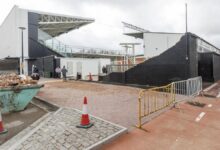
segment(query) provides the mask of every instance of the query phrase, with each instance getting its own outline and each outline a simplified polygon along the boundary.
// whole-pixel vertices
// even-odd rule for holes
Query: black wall
[[[3,72],[7,72],[9,71],[12,72],[10,71],[18,73],[20,72],[20,65],[19,58],[13,58],[15,59],[10,58],[12,59],[5,59],[0,61],[0,73]]]
[[[29,57],[32,58],[36,58],[48,56],[53,55],[57,56],[62,57],[61,55],[57,53],[46,47],[38,42],[38,22],[40,15],[35,13],[29,12],[28,15],[28,32],[29,40],[28,38],[29,50]]]
[[[63,56],[50,49],[38,42],[38,26],[39,14],[38,14],[30,12],[28,14],[28,38],[29,36],[28,43],[29,49],[28,53],[29,53],[28,68],[28,74],[31,75],[32,71],[32,65],[36,65],[39,70],[40,75],[46,77],[54,77],[54,73],[56,65],[59,61],[56,62],[55,56],[60,57],[62,57]]]
[[[197,59],[198,55],[196,51],[196,37],[195,37],[190,34],[188,34],[188,44],[189,42],[188,52],[186,49],[186,36],[183,36],[178,43],[158,56],[150,59],[130,69],[124,73],[124,78],[120,73],[117,78],[115,73],[113,73],[109,74],[107,78],[104,78],[112,82],[118,82],[118,80],[123,79],[122,83],[147,85],[145,84],[152,85],[163,85],[169,83],[173,81],[183,80],[188,78],[197,76],[198,74],[198,63]],[[185,58],[188,56],[188,59]]]
[[[55,69],[60,63],[60,59],[55,59],[55,57],[53,56],[45,56],[47,57],[43,57],[35,59],[29,60],[28,65],[29,74],[30,76],[32,72],[32,65],[38,66],[37,67],[41,76],[48,77],[55,77]]]
[[[214,53],[199,53],[198,62],[199,66],[198,67],[199,76],[202,76],[203,80],[203,81],[212,82],[220,80],[220,55],[218,55]]]
[[[214,81],[216,81],[220,80],[220,55],[214,54],[213,55],[213,75]]]
[[[103,78],[104,81],[114,82],[121,83],[125,83],[125,73],[119,72],[114,72],[112,73],[111,73],[108,75],[104,77]]]
[[[198,62],[198,75],[201,76],[202,76],[203,81],[207,81],[210,82],[214,81],[213,74],[213,54],[211,53],[199,53]]]
[[[185,77],[190,78],[199,76],[198,75],[198,59],[199,55],[198,57],[197,46],[197,36],[196,38],[193,34],[189,33],[188,34],[188,49],[189,65],[188,76]]]

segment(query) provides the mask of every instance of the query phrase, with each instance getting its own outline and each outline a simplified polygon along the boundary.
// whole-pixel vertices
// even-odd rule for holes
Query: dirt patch
[[[121,125],[126,127],[130,127],[136,125],[137,121],[138,107],[138,94],[141,89],[132,87],[117,85],[106,84],[96,83],[77,81],[70,81],[66,82],[62,82],[46,83],[44,88],[41,89],[37,96],[45,100],[50,103],[55,104],[59,106],[80,109],[81,111],[82,107],[83,97],[87,95],[89,113],[102,118]]]
[[[73,89],[83,90],[98,91],[103,91],[106,89],[103,86],[95,83],[89,83],[77,81],[69,81],[67,82],[60,82],[62,83],[56,82],[48,83],[47,86],[49,87],[64,88],[68,88],[66,87]]]

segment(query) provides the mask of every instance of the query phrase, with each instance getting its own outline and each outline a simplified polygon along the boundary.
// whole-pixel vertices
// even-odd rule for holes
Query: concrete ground
[[[204,95],[211,97],[220,97],[220,81],[217,82],[213,84],[206,88],[208,89],[204,91]]]
[[[193,106],[186,103],[179,105],[179,109],[174,108],[161,115],[155,119],[148,123],[143,126],[146,131],[138,129],[134,129],[127,134],[122,136],[117,140],[110,144],[106,145],[101,149],[112,150],[147,150],[159,150],[163,149],[172,150],[220,150],[220,145],[219,141],[220,135],[220,99],[207,98],[203,97],[199,97],[195,99],[202,103],[207,104],[202,108],[197,106]],[[200,120],[197,118],[203,111],[205,114]]]
[[[93,115],[97,116],[110,121],[114,123],[119,124],[126,127],[130,127],[136,125],[137,121],[137,103],[138,93],[140,89],[138,88],[123,86],[119,86],[107,84],[92,83],[88,82],[77,81],[73,81],[63,82],[58,81],[54,82],[45,82],[45,87],[41,89],[37,96],[53,104],[64,107],[69,107],[78,109],[82,110],[83,97],[87,95],[89,112]]]
[[[60,82],[50,82],[46,83],[44,88],[39,92],[38,96],[51,103],[61,106],[73,107],[74,108],[81,109],[82,105],[83,96],[87,96],[89,104],[89,112],[92,114],[113,122],[130,128],[129,133],[120,137],[116,140],[102,147],[101,149],[111,150],[124,150],[122,149],[131,150],[159,150],[163,149],[174,150],[220,150],[220,145],[219,141],[220,135],[220,98],[198,97],[194,100],[206,105],[204,107],[200,107],[186,103],[182,103],[171,109],[144,125],[142,130],[135,128],[131,128],[131,127],[137,123],[137,99],[139,88],[94,83],[74,81],[64,83],[59,81]],[[218,93],[220,92],[217,85],[215,88],[208,90],[207,93]]]
[[[3,120],[3,124],[4,128],[8,130],[8,132],[9,133],[0,135],[0,144],[4,143],[5,142],[17,134],[21,131],[26,128],[38,119],[47,113],[46,111],[30,103],[24,111],[17,112],[13,112],[5,114],[2,115]]]

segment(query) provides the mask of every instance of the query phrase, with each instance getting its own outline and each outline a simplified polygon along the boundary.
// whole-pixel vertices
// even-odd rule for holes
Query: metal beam
[[[149,30],[146,30],[142,28],[136,26],[125,22],[123,22],[121,23],[125,26],[123,27],[127,27],[127,28],[135,30],[141,32],[149,32]]]

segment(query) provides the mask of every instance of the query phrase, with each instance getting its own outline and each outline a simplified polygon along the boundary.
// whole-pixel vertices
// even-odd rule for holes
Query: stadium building
[[[192,33],[176,33],[154,32],[146,31],[141,32],[128,32],[124,34],[126,35],[141,39],[143,40],[144,54],[145,61],[132,67],[125,71],[121,72],[111,72],[105,79],[106,81],[126,83],[126,84],[159,85],[163,85],[169,83],[173,81],[183,80],[197,76],[201,76],[204,81],[212,82],[220,79],[220,49],[208,42],[202,38]],[[134,28],[140,30],[137,26]]]
[[[54,77],[56,67],[65,65],[69,71],[67,75],[70,76],[76,76],[76,72],[83,74],[85,79],[89,72],[98,75],[101,71],[101,67],[105,66],[115,59],[123,56],[122,52],[113,50],[100,49],[96,48],[76,47],[66,44],[56,39],[56,37],[94,22],[94,19],[51,13],[24,9],[14,6],[0,27],[0,53],[0,68],[1,72],[12,72],[23,73],[27,75],[30,75],[32,71],[32,65],[37,66],[40,72],[41,76],[48,77]],[[95,72],[91,70],[92,67],[82,67],[84,66],[88,66],[89,64],[93,64],[94,70],[98,70]]]

